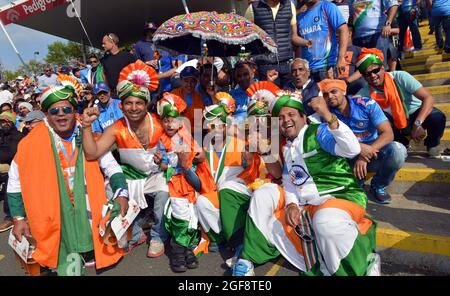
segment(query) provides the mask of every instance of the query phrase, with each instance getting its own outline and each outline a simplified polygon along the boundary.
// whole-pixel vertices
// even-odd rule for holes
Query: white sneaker
[[[244,259],[239,259],[236,263],[233,268],[233,276],[255,276],[254,269],[252,262],[249,261]]]

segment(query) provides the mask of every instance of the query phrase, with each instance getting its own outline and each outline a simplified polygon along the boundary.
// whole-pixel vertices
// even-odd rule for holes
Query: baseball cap
[[[30,122],[37,119],[39,120],[43,120],[45,118],[45,114],[42,111],[36,110],[33,111],[27,114],[25,118],[25,122]]]
[[[16,123],[16,117],[13,113],[6,111],[0,114],[0,120],[3,119],[3,120],[7,120],[13,122],[14,126]]]
[[[191,77],[198,78],[199,76],[199,72],[195,67],[191,66],[187,66],[181,71],[180,76],[182,78]]]
[[[95,94],[97,94],[102,91],[109,92],[110,92],[110,90],[106,83],[102,81],[103,82],[99,82],[94,85],[93,92]]]
[[[151,22],[146,22],[144,26],[144,30],[156,31],[158,27],[157,27],[155,23]]]
[[[69,66],[63,65],[61,68],[60,72],[65,74],[69,74],[71,72],[71,68]]]

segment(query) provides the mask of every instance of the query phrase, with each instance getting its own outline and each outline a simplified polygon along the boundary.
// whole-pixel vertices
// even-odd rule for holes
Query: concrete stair
[[[432,159],[428,158],[423,142],[416,144],[411,141],[411,150],[404,166],[397,174],[393,183],[389,186],[388,191],[392,196],[392,203],[388,205],[382,205],[369,201],[368,212],[378,221],[377,246],[386,266],[398,264],[412,267],[427,271],[416,274],[450,274],[450,219],[450,162],[443,159]],[[408,71],[417,79],[432,93],[435,100],[435,107],[441,110],[447,116],[447,126],[440,145],[441,149],[450,148],[450,55],[436,49],[435,35],[428,35],[428,22],[422,22],[419,29],[422,37],[423,49],[419,51],[406,53],[401,61],[402,70]],[[366,184],[370,183],[369,179]]]

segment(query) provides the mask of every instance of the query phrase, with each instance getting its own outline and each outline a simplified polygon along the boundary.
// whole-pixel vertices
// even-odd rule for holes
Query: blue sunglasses
[[[74,109],[71,107],[66,106],[64,107],[55,107],[48,110],[49,114],[53,115],[58,115],[61,109],[64,114],[72,114],[74,113]]]

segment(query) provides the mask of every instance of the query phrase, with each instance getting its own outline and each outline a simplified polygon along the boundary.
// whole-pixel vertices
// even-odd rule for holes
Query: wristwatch
[[[386,21],[384,24],[384,26],[391,26],[391,21]]]
[[[418,119],[414,121],[414,125],[418,127],[422,125],[423,123],[424,122]]]

